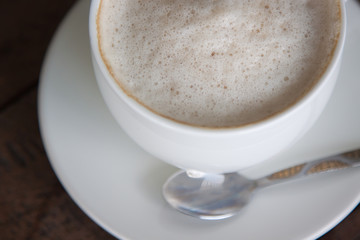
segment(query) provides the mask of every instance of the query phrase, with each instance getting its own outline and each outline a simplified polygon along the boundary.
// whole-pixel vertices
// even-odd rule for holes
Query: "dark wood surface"
[[[0,240],[26,240],[65,239],[69,240],[88,239],[114,239],[112,236],[99,227],[79,209],[64,190],[55,175],[49,164],[39,132],[37,112],[37,93],[39,74],[46,50],[54,32],[66,13],[74,5],[75,0],[0,0],[0,161]],[[332,230],[320,239],[324,240],[360,240],[360,207],[358,206],[348,217]]]

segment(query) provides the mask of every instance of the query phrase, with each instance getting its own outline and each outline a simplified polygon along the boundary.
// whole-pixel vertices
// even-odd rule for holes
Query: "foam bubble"
[[[338,6],[333,1],[323,0],[312,1],[308,0],[285,0],[281,1],[259,0],[247,1],[225,0],[207,0],[203,1],[193,0],[138,0],[106,0],[101,3],[98,25],[100,36],[100,43],[102,54],[114,77],[127,93],[155,112],[178,121],[196,125],[215,127],[237,126],[262,119],[281,111],[301,97],[319,78],[328,64],[337,40],[340,21]]]

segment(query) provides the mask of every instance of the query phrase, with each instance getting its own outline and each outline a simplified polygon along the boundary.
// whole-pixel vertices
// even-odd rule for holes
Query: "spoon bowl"
[[[236,173],[219,174],[196,174],[183,171],[179,171],[172,176],[164,185],[164,195],[171,206],[188,215],[198,217],[202,219],[215,220],[227,218],[234,215],[243,207],[247,204],[253,192],[256,188],[256,182],[248,179]]]

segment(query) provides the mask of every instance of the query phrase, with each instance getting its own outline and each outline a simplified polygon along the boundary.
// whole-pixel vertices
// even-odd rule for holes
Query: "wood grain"
[[[38,240],[63,239],[72,240],[85,239],[89,240],[96,239],[113,240],[114,238],[98,226],[79,209],[62,187],[51,168],[45,152],[39,131],[37,113],[37,90],[40,70],[45,53],[52,36],[61,20],[76,0],[32,0],[12,0],[10,1],[0,1],[0,27],[1,31],[0,44],[0,240]],[[360,240],[360,210],[358,206],[348,217],[332,230],[321,238],[321,240]]]

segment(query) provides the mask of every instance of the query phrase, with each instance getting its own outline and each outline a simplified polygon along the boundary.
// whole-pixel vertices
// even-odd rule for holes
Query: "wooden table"
[[[39,132],[37,112],[37,99],[39,74],[46,49],[56,28],[75,0],[13,0],[9,1],[3,0],[0,4],[0,161],[0,240],[14,239],[19,240],[65,239],[69,240],[88,239],[115,239],[99,227],[79,209],[64,190],[55,175],[49,164]],[[358,206],[348,217],[332,230],[320,239],[325,240],[335,240],[342,239],[351,240],[360,239],[360,207]]]

